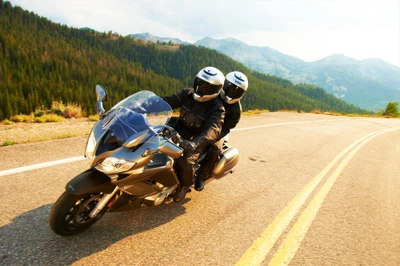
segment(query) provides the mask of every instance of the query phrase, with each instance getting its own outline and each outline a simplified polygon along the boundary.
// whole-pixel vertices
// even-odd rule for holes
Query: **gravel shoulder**
[[[19,144],[57,139],[61,139],[88,135],[95,122],[82,117],[81,119],[66,119],[62,122],[40,123],[14,123],[11,125],[0,124],[0,146],[4,146],[4,143]]]

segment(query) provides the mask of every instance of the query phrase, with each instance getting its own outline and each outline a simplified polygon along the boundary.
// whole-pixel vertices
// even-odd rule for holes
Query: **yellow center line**
[[[364,145],[374,138],[389,131],[398,130],[395,128],[393,129],[388,129],[382,132],[378,132],[377,134],[373,135],[366,139],[350,152],[343,160],[328,179],[312,200],[296,222],[280,246],[268,265],[288,265],[296,253],[300,245],[323,203],[324,200],[337,179],[349,162]]]
[[[386,129],[371,133],[355,141],[340,153],[316,176],[304,187],[274,219],[268,226],[266,230],[261,234],[236,263],[236,266],[241,266],[260,265],[271,249],[284,231],[299,211],[315,188],[336,163],[358,144],[368,138],[374,135],[387,130]]]

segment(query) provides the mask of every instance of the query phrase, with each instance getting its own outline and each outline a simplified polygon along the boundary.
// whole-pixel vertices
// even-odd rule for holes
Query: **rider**
[[[222,130],[216,142],[210,145],[209,146],[207,156],[203,164],[198,171],[195,184],[195,188],[198,192],[204,189],[205,179],[212,175],[212,171],[218,159],[224,141],[224,137],[236,126],[240,119],[242,110],[240,102],[241,99],[247,90],[248,86],[248,79],[244,74],[238,71],[234,71],[227,74],[223,88],[220,93],[219,97],[223,100],[225,109],[225,116]]]
[[[174,195],[174,201],[178,202],[185,198],[186,194],[193,183],[195,163],[208,145],[214,143],[220,135],[225,113],[224,104],[218,96],[222,89],[225,78],[221,71],[214,67],[209,66],[204,68],[199,71],[194,80],[193,89],[185,89],[173,95],[164,98],[165,101],[170,104],[173,109],[180,108],[180,115],[176,127],[177,131],[184,139],[181,145],[185,152],[183,156],[178,160],[179,174],[180,183]]]

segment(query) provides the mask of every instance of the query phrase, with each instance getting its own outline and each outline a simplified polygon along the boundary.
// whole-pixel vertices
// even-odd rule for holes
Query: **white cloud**
[[[363,1],[359,0],[347,1],[342,0],[330,1],[292,1],[288,0],[276,1],[242,1],[236,0],[226,1],[197,0],[193,1],[175,0],[154,1],[144,0],[39,0],[11,0],[12,4],[37,13],[59,23],[75,27],[90,27],[99,31],[113,31],[124,35],[135,33],[148,32],[156,36],[180,38],[185,41],[194,42],[204,37],[212,37],[218,39],[230,37],[239,39],[250,45],[267,46],[307,61],[317,60],[338,52],[357,59],[379,58],[396,65],[400,66],[400,1]]]

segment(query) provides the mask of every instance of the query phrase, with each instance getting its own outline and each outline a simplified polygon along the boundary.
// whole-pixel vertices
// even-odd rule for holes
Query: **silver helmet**
[[[248,80],[246,76],[242,73],[238,71],[235,71],[228,73],[225,80],[223,88],[220,93],[222,98],[225,103],[232,104],[238,102],[244,95],[247,90],[248,86]]]
[[[200,102],[204,102],[209,101],[217,97],[222,89],[224,82],[225,78],[222,72],[216,68],[211,66],[203,68],[199,71],[195,78],[193,86],[194,92],[193,96],[196,101]]]

